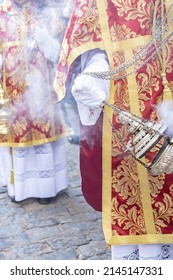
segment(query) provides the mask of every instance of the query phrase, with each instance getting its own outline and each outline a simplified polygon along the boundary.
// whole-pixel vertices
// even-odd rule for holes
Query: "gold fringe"
[[[173,100],[172,99],[172,93],[169,87],[165,87],[167,88],[164,88],[163,93],[163,101]]]
[[[166,73],[161,73],[162,81],[163,87],[164,85],[163,94],[163,101],[172,100],[172,92],[168,85],[168,82],[166,78]]]

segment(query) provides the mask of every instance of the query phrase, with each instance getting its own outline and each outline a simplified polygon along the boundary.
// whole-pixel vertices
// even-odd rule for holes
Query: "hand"
[[[48,32],[45,28],[43,29],[36,28],[34,35],[34,38],[40,50],[45,56],[45,57],[53,62],[54,62],[58,59],[60,46],[58,41],[53,38]]]
[[[76,101],[90,108],[99,107],[101,107],[106,98],[106,94],[96,85],[95,78],[91,77],[92,76],[80,75],[74,80],[74,84],[72,88],[72,93]]]

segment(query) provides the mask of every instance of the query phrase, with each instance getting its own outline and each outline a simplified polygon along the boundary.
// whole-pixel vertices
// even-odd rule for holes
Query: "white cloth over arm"
[[[110,81],[86,75],[80,75],[75,79],[74,84],[72,88],[72,93],[77,103],[80,118],[82,125],[91,125],[95,124],[101,112],[101,107],[104,101],[109,98]],[[88,51],[81,55],[81,72],[101,72],[109,70],[109,64],[105,52],[98,49],[94,49],[96,50]]]

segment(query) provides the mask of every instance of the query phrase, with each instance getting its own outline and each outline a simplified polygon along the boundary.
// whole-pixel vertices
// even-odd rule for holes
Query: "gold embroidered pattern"
[[[113,190],[121,196],[123,200],[126,200],[126,205],[131,205],[135,204],[141,207],[141,202],[138,175],[136,171],[136,163],[133,158],[130,156],[128,157],[124,157],[124,158],[121,162],[121,163],[113,172],[112,182],[112,186]]]
[[[157,233],[161,233],[162,232],[162,228],[166,228],[169,223],[173,220],[173,208],[172,197],[169,195],[165,193],[164,195],[163,193],[163,201],[157,202],[155,204],[156,210],[154,210],[154,216],[156,227]]]
[[[121,144],[118,138],[117,139],[117,134],[113,133],[112,136],[112,156],[115,157],[119,156],[120,152],[120,150],[123,151],[122,142]],[[127,141],[128,133],[127,128],[123,126],[118,130],[119,135],[121,135],[122,141],[126,141],[124,143]]]
[[[160,174],[160,175],[156,177],[157,176],[153,176],[149,175],[150,190],[152,198],[153,197],[157,197],[157,196],[163,189],[164,182],[165,178],[165,174]]]
[[[98,12],[95,5],[95,2],[91,2],[90,6],[84,5],[82,10],[82,14],[78,20],[78,22],[73,31],[72,32],[70,40],[70,47],[73,48],[76,46],[86,42],[90,41],[94,33],[95,35],[97,40],[101,38],[101,34],[100,27],[98,20]],[[78,27],[82,25],[82,29]]]
[[[153,92],[157,92],[159,89],[159,81],[160,73],[158,70],[158,63],[156,62],[152,62],[154,63],[148,63],[146,67],[146,72],[144,73],[145,72],[140,73],[137,75],[138,77],[137,81],[139,94],[140,108],[142,113],[146,108],[146,102],[150,100],[150,104],[155,103],[155,101],[153,98]]]
[[[112,201],[112,222],[113,228],[115,227],[120,228],[119,236],[120,235],[124,232],[128,233],[127,232],[131,235],[135,235],[144,234],[146,233],[143,216],[140,210],[138,210],[136,206],[134,206],[130,208],[125,204],[119,204],[116,197]],[[118,230],[114,229],[113,230],[113,234],[118,232]]]
[[[123,25],[119,25],[115,23],[114,24],[110,29],[111,38],[113,42],[124,40],[124,38],[127,39],[131,38],[136,37],[136,33],[129,28],[124,24]]]
[[[115,5],[116,6],[118,11],[118,15],[121,17],[125,17],[126,20],[138,20],[140,24],[140,27],[144,29],[150,27],[151,19],[151,15],[152,7],[153,5],[151,0],[149,3],[147,3],[143,0],[139,0],[132,4],[132,1],[130,0],[112,0],[112,1]]]

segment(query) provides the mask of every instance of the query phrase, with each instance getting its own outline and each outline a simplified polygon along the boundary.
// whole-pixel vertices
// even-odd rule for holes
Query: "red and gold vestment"
[[[11,116],[9,120],[10,132],[6,135],[0,135],[0,146],[21,147],[46,143],[54,141],[63,135],[64,131],[61,119],[61,115],[58,106],[54,105],[56,94],[53,88],[53,82],[54,72],[53,74],[54,65],[50,60],[45,57],[35,41],[34,36],[35,30],[40,29],[46,26],[50,33],[53,23],[53,18],[51,15],[52,22],[47,23],[47,18],[42,14],[42,10],[37,7],[32,5],[33,1],[28,1],[28,8],[17,7],[13,2],[10,7],[8,3],[14,1],[4,1],[7,3],[1,7],[0,28],[0,53],[2,57],[1,86],[5,93],[5,97],[10,99],[10,108]],[[60,20],[57,20],[56,26],[59,33],[62,27]]]
[[[102,114],[94,126],[82,127],[82,132],[86,133],[88,139],[81,142],[81,164],[82,186],[85,198],[92,207],[103,212],[103,227],[107,243],[112,245],[119,244],[173,243],[173,174],[168,175],[164,174],[153,176],[147,172],[145,168],[122,149],[122,144],[116,136],[106,118]],[[55,85],[57,92],[61,89],[59,99],[63,98],[67,77],[73,69],[73,63],[80,55],[89,50],[98,48],[106,51],[111,70],[128,61],[141,49],[145,47],[152,37],[153,17],[156,1],[144,0],[77,0],[73,14],[63,42],[61,57],[57,70]],[[131,74],[117,80],[111,81],[110,102],[127,111],[146,119],[157,120],[156,107],[163,98],[163,87],[161,79],[161,69],[157,55],[155,54],[140,68],[133,63],[128,70]],[[173,37],[170,37],[165,46],[166,77],[169,83],[173,85]],[[118,116],[114,115],[110,108],[105,107],[106,112],[124,141],[126,140],[128,133],[126,127],[120,125]],[[165,8],[167,12],[172,1],[165,0]],[[173,23],[170,23],[167,33],[173,30]],[[90,140],[96,144],[91,146],[87,144]],[[144,160],[149,163],[149,157]]]

